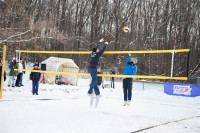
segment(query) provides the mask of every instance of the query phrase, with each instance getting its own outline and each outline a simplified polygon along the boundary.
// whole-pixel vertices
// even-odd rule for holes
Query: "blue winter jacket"
[[[123,72],[123,75],[135,75],[137,71],[137,66],[135,64],[131,65],[131,63],[127,63],[131,61],[130,60],[131,56],[127,56],[126,61],[126,66]]]
[[[91,57],[90,64],[90,68],[97,68],[99,61],[100,57],[104,52],[106,50],[107,44],[105,44],[103,48],[100,52],[92,52]],[[101,42],[99,42],[96,47],[97,49],[99,47],[100,43]]]

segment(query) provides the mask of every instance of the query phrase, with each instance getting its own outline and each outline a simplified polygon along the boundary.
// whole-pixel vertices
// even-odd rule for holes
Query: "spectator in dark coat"
[[[17,79],[15,85],[17,87],[21,87],[20,82],[23,71],[20,69],[23,69],[22,61],[21,59],[18,63],[18,70]]]
[[[38,95],[39,82],[41,75],[41,73],[37,72],[31,72],[30,76],[30,80],[32,80],[32,92],[34,96],[35,94]],[[37,66],[35,63],[33,71],[34,70],[40,70],[38,68],[38,64]]]
[[[9,66],[10,72],[9,77],[10,75],[8,85],[9,88],[12,84],[12,88],[13,87],[15,86],[15,82],[16,78],[18,72],[13,70],[18,68],[17,63],[15,59],[14,58],[12,62],[11,62]]]
[[[111,88],[115,88],[114,81],[114,77],[111,77]],[[111,71],[112,76],[113,75],[115,75],[115,72],[113,68]]]
[[[103,89],[104,89],[104,77],[100,76],[98,76],[97,79],[98,88],[100,89],[101,88],[101,84]],[[104,74],[101,72],[101,68],[98,68],[97,71],[98,71],[97,74]]]

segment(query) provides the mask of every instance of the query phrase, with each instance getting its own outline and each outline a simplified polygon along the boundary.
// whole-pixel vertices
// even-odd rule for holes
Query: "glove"
[[[99,42],[103,42],[104,40],[104,38],[102,38],[102,40],[101,38]]]
[[[104,43],[108,45],[108,42],[106,42]]]

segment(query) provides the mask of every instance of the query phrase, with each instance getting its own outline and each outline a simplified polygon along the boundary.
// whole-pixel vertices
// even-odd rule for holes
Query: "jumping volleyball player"
[[[94,89],[96,96],[96,101],[95,106],[97,107],[99,100],[100,93],[97,83],[97,69],[100,57],[104,52],[106,50],[108,43],[109,42],[105,42],[105,44],[102,50],[100,52],[99,49],[98,50],[100,44],[104,41],[103,37],[98,43],[94,49],[93,47],[93,51],[91,55],[90,66],[89,71],[92,79],[89,90],[88,89],[88,93],[91,98],[90,102],[90,106],[92,106],[93,102],[93,96],[92,94]]]
[[[131,78],[123,78],[123,83],[124,99],[124,106],[128,105],[129,107],[130,103],[132,96],[132,85],[133,79]],[[123,72],[123,75],[135,75],[137,71],[137,68],[136,63],[139,61],[135,58],[131,58],[131,54],[128,54],[127,58],[126,59],[126,66]]]

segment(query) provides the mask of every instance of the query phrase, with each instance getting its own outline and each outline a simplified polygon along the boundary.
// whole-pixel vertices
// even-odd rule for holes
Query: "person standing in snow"
[[[21,77],[23,72],[19,69],[23,69],[22,60],[20,60],[20,62],[18,64],[18,73],[16,82],[15,86],[17,87],[21,87],[20,84]]]
[[[100,90],[101,87],[101,85],[104,90],[104,77],[100,76],[97,77],[97,82],[99,90]],[[97,74],[103,74],[103,72],[101,72],[101,68],[98,68],[97,70]]]
[[[12,62],[11,62],[9,66],[10,72],[9,76],[8,87],[10,87],[12,83],[12,87],[15,87],[15,80],[17,75],[17,71],[13,70],[15,69],[19,68],[18,67],[15,59],[14,58]]]
[[[114,81],[114,77],[109,78],[111,79],[111,88],[115,89],[113,88],[115,88]],[[115,72],[113,68],[111,71],[112,76],[113,75],[115,75]]]
[[[130,103],[132,96],[132,83],[133,79],[131,78],[123,78],[123,84],[124,100],[124,106],[128,105],[129,107]],[[131,54],[129,54],[126,59],[126,66],[123,72],[123,75],[135,75],[137,71],[137,68],[136,63],[139,61],[135,58],[131,58]]]
[[[97,68],[99,61],[101,55],[103,54],[107,47],[108,43],[109,42],[105,42],[105,44],[102,50],[100,52],[99,49],[98,50],[100,44],[105,40],[103,39],[101,39],[98,43],[94,49],[93,47],[93,51],[91,55],[89,70],[92,80],[90,86],[89,91],[88,89],[88,93],[90,96],[94,96],[92,95],[93,91],[93,89],[96,95],[96,107],[98,104],[100,93],[97,83]]]
[[[39,82],[41,75],[41,73],[37,72],[31,72],[30,76],[30,80],[32,80],[32,92],[34,96],[35,94],[38,95]],[[38,68],[39,66],[35,64],[34,67],[33,71],[34,70],[40,70]]]
[[[25,71],[23,71],[21,75],[21,77],[19,83],[20,86],[24,86],[23,83],[23,76],[25,73]],[[23,58],[20,59],[23,67],[24,70],[25,68],[25,60],[24,62]]]

